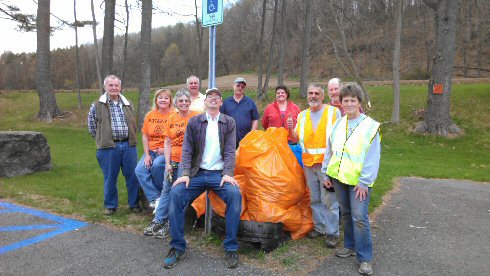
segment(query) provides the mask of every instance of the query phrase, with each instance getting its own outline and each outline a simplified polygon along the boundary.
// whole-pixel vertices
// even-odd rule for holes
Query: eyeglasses
[[[215,96],[213,97],[209,96],[206,98],[213,101],[215,100],[219,100],[222,98],[219,96]]]
[[[190,100],[188,99],[179,99],[178,102],[181,103],[185,102],[186,103],[190,102]]]

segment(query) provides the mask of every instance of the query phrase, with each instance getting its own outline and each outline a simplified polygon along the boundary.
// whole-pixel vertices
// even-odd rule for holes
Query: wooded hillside
[[[341,33],[345,34],[346,49],[358,67],[360,76],[365,80],[386,80],[392,77],[395,13],[396,0],[312,0],[313,19],[309,57],[310,79],[338,77],[352,79],[346,55],[342,45]],[[280,45],[284,45],[284,74],[288,77],[299,77],[301,69],[302,42],[305,30],[306,12],[303,0],[240,0],[226,9],[223,24],[217,27],[216,76],[247,72],[258,72],[260,59],[265,69],[269,61],[269,54],[272,48],[271,72],[275,75],[279,68]],[[195,23],[180,24],[154,29],[151,38],[151,81],[153,87],[185,82],[185,78],[191,74],[198,74],[199,59],[203,65],[201,78],[207,78],[208,44],[208,34],[205,28],[203,38],[203,56],[199,56],[199,42]],[[455,58],[454,75],[468,77],[490,77],[490,5],[484,0],[459,0],[460,12],[457,21],[456,54]],[[403,12],[403,26],[401,40],[401,55],[400,66],[402,79],[428,79],[433,61],[435,14],[420,0],[405,1]],[[0,89],[35,89],[35,78],[36,58],[35,53],[16,54],[6,51],[0,57]],[[51,51],[52,84],[54,89],[73,89],[75,81],[75,47]],[[80,88],[97,89],[97,81],[94,45],[83,45],[79,48],[80,60]],[[137,87],[139,83],[139,34],[129,34],[124,86]],[[117,36],[114,42],[114,69],[119,76],[123,74],[123,36]],[[259,43],[260,39],[263,7],[266,2],[263,43]],[[277,5],[276,24],[273,30],[274,5]],[[327,8],[327,1],[333,4],[333,9]],[[271,43],[274,31],[276,39]]]

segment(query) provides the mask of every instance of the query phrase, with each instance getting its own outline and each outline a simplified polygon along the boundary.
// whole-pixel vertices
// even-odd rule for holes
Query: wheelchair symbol
[[[216,8],[214,4],[212,2],[208,7],[209,14],[210,13],[212,13],[216,11]]]

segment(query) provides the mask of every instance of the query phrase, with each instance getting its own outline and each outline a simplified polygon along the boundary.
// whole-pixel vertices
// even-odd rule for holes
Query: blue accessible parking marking
[[[54,215],[33,209],[20,206],[4,202],[0,202],[0,215],[6,213],[21,213],[30,215],[53,221],[53,224],[43,224],[19,226],[0,226],[0,232],[13,232],[18,231],[39,230],[52,229],[52,231],[41,234],[37,236],[7,245],[0,248],[0,255],[10,251],[34,244],[61,234],[68,232],[87,226],[87,223]]]

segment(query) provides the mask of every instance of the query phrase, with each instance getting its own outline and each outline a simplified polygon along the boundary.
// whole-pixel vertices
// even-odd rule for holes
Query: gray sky
[[[152,27],[154,28],[162,26],[173,25],[178,22],[184,22],[194,21],[193,15],[195,14],[194,0],[153,0],[154,7],[164,12],[154,11],[152,18]],[[29,33],[18,31],[16,23],[10,20],[6,20],[4,15],[0,15],[0,28],[2,36],[0,43],[0,55],[5,51],[11,51],[15,53],[28,52],[36,52],[36,32]],[[56,31],[52,34],[50,44],[52,50],[58,48],[63,48],[75,45],[75,35],[74,30],[64,26],[64,29]],[[51,0],[51,13],[56,16],[69,22],[74,22],[73,5],[73,0]],[[13,4],[20,8],[24,13],[37,14],[37,1],[33,0],[0,0],[1,3]],[[135,0],[128,0],[128,4],[133,6],[129,21],[129,33],[139,32],[141,21],[140,9],[136,6]],[[90,0],[77,0],[77,19],[80,21],[92,19],[90,4]],[[124,25],[122,21],[125,17],[124,1],[116,0],[116,18],[122,22],[116,22],[115,34],[124,34]],[[102,0],[94,0],[95,14],[98,23],[97,32],[98,39],[102,38],[103,32],[103,7]],[[93,42],[92,28],[87,26],[83,28],[78,28],[78,35],[79,45]],[[51,15],[51,26],[59,25],[59,20]],[[200,17],[202,0],[197,0],[199,17]],[[224,7],[231,2],[237,2],[232,0],[223,0]],[[170,15],[165,13],[173,13]]]

